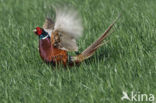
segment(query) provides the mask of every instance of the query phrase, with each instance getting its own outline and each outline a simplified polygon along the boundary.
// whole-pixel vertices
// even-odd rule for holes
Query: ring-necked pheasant
[[[76,39],[78,39],[81,35],[83,31],[83,29],[80,18],[78,18],[78,14],[77,12],[73,10],[61,9],[57,9],[56,12],[56,19],[55,23],[49,18],[46,19],[45,22],[43,26],[43,28],[37,27],[34,31],[39,37],[39,50],[41,58],[47,63],[51,63],[55,65],[55,64],[62,63],[65,65],[69,64],[78,63],[79,63],[87,59],[92,56],[95,51],[103,44],[103,40],[106,38],[109,33],[109,32],[115,23],[118,18],[113,22],[99,38],[81,53],[78,55],[74,56],[70,56],[69,57],[68,52],[73,51],[78,51],[78,47],[76,43]]]

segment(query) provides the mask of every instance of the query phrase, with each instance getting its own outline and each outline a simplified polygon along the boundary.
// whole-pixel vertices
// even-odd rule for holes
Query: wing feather
[[[76,43],[76,39],[77,39],[81,36],[83,31],[83,27],[82,24],[81,19],[78,15],[77,11],[76,11],[72,9],[66,8],[61,8],[63,9],[59,8],[59,10],[57,7],[56,12],[56,20],[54,28],[54,32],[57,31],[60,35],[60,41],[59,46],[60,44],[59,48],[62,49],[64,49],[68,51],[77,51],[78,49],[78,47]]]
[[[60,41],[60,44],[62,48],[59,49],[63,49],[69,51],[78,51],[78,47],[75,39],[72,38],[68,36],[64,35],[64,37],[63,35]]]
[[[44,23],[43,26],[44,29],[54,29],[54,21],[50,18],[46,18]]]
[[[47,33],[48,31],[49,36],[51,37],[52,32],[54,28],[54,24],[55,24],[53,20],[50,18],[46,18],[44,24],[43,23],[43,28]]]

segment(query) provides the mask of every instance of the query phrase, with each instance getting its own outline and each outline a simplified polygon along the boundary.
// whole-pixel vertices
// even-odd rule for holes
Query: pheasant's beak
[[[35,29],[33,30],[34,34],[38,35],[37,34],[37,30]]]
[[[37,30],[35,29],[33,31],[36,35]]]

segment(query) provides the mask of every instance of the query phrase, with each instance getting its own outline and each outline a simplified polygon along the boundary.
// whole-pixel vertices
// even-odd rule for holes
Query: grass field
[[[0,0],[0,103],[132,103],[135,101],[121,101],[122,93],[123,91],[130,93],[133,91],[142,94],[154,94],[156,99],[156,5],[156,0]],[[38,50],[38,37],[33,34],[33,29],[37,26],[42,26],[45,18],[47,16],[55,17],[55,13],[51,6],[56,4],[59,3],[71,5],[78,10],[82,18],[84,27],[84,34],[79,41],[80,51],[82,51],[101,35],[117,16],[121,13],[121,17],[115,26],[114,31],[107,39],[109,42],[104,46],[98,50],[92,58],[84,62],[78,67],[72,67],[65,70],[63,66],[53,67],[46,65],[40,58]],[[140,103],[150,103],[145,101]]]

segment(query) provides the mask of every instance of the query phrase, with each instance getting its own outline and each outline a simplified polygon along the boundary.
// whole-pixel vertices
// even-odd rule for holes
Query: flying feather
[[[50,37],[54,28],[55,23],[54,22],[51,18],[46,18],[44,24],[43,23],[43,28],[47,33],[48,31],[48,33]]]
[[[59,49],[61,49],[69,51],[78,51],[78,47],[76,43],[76,39],[77,39],[81,36],[83,32],[83,28],[82,24],[81,19],[78,15],[78,12],[72,9],[66,8],[57,8],[56,11],[56,19],[54,29],[52,35],[57,36],[54,34],[57,34],[59,41],[58,43],[58,40],[53,40],[56,45]],[[53,39],[55,38],[50,38]]]

